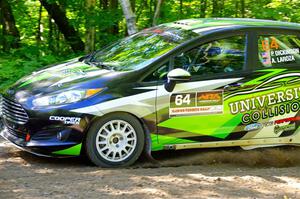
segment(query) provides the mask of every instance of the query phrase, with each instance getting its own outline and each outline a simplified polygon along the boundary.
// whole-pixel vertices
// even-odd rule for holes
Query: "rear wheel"
[[[134,117],[128,114],[114,114],[106,116],[100,120],[94,123],[90,129],[87,135],[86,144],[85,148],[88,156],[91,161],[95,164],[102,167],[113,167],[128,166],[134,163],[139,157],[144,147],[145,138],[144,134],[143,129],[139,121]]]

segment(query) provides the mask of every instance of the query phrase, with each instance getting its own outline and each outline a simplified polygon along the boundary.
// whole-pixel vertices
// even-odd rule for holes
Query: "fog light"
[[[57,139],[61,141],[63,141],[67,140],[70,134],[70,131],[66,130],[64,130],[57,133]]]
[[[62,140],[63,134],[62,136],[62,132],[58,132],[60,133],[57,133],[57,138],[58,140]]]

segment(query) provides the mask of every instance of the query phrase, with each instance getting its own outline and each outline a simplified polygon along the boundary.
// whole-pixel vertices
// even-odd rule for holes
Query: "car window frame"
[[[251,48],[253,48],[252,36],[250,37],[251,33],[252,34],[248,27],[238,27],[236,28],[229,29],[214,31],[209,31],[202,35],[198,35],[200,36],[191,40],[177,47],[164,55],[164,56],[150,64],[149,65],[149,66],[139,71],[135,71],[138,72],[141,76],[141,77],[138,81],[138,82],[145,83],[153,83],[153,80],[152,82],[148,82],[144,81],[145,78],[156,70],[164,63],[168,61],[169,61],[169,72],[173,69],[172,64],[173,66],[173,60],[175,56],[185,51],[187,51],[196,47],[215,40],[238,35],[245,35],[246,37],[247,45],[246,50],[246,54],[250,52],[251,52]],[[246,62],[244,66],[245,68],[242,72],[242,73],[247,72],[250,67],[248,65],[249,60],[251,56],[247,54],[246,61]],[[156,81],[158,84],[166,82],[165,81],[165,80],[158,80]],[[207,75],[202,77],[202,79],[211,79],[214,76],[207,78]],[[217,75],[217,76],[221,76],[221,73]],[[241,74],[241,71],[236,72]],[[228,76],[229,73],[225,74]]]
[[[170,70],[170,58],[166,59],[164,59],[157,63],[156,62],[156,67],[152,67],[154,68],[148,72],[147,75],[144,76],[142,82],[145,83],[161,82],[167,81],[164,79],[159,79],[151,81],[146,81],[147,78],[155,72],[161,67],[165,65],[167,62],[168,66],[168,73]]]
[[[293,63],[282,65],[276,66],[264,67],[259,64],[259,60],[258,51],[259,53],[258,44],[258,40],[260,35],[271,35],[269,36],[276,35],[294,35],[299,37],[300,39],[300,30],[298,30],[287,28],[271,28],[267,27],[264,29],[253,29],[253,44],[255,45],[255,49],[253,52],[253,58],[254,62],[255,70],[269,69],[278,68],[289,68],[299,66],[299,63]]]
[[[252,42],[253,36],[253,32],[250,31],[245,29],[246,30],[238,30],[222,31],[215,33],[205,35],[207,36],[199,40],[199,43],[189,46],[186,47],[170,56],[170,69],[171,71],[174,67],[174,58],[178,55],[184,52],[186,52],[200,46],[210,42],[217,41],[217,40],[229,38],[235,36],[245,36],[246,41],[245,46],[245,63],[242,70],[232,72],[228,73],[221,73],[205,75],[193,75],[191,80],[195,79],[199,79],[204,80],[217,78],[228,77],[234,76],[242,74],[247,73],[252,69],[249,64],[251,55],[252,53],[250,55],[251,50],[253,47]]]

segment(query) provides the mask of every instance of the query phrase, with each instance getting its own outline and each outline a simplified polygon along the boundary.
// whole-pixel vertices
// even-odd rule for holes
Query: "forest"
[[[163,23],[182,19],[193,18],[227,17],[236,18],[254,18],[278,20],[292,22],[300,22],[300,0],[294,0],[185,0],[0,0],[0,92],[21,77],[41,67],[78,56],[86,54],[102,47],[118,39],[134,33],[140,30]]]

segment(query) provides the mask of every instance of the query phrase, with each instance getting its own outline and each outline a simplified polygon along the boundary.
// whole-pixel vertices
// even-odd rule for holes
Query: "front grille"
[[[13,101],[3,97],[2,96],[2,100],[0,102],[0,106],[2,117],[5,119],[18,124],[24,124],[28,122],[28,116],[27,114],[21,105]]]

